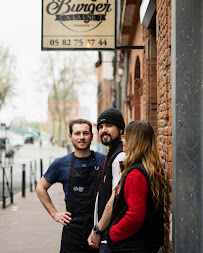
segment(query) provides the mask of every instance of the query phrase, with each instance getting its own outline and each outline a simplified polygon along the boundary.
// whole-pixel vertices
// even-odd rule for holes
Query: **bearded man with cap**
[[[99,135],[101,139],[102,144],[109,147],[109,151],[103,168],[100,173],[96,189],[96,197],[94,217],[94,226],[92,231],[88,239],[89,245],[94,248],[100,248],[100,253],[107,253],[111,251],[107,244],[107,233],[105,233],[106,229],[108,226],[111,216],[114,198],[115,194],[114,190],[118,184],[120,179],[121,173],[121,163],[125,158],[125,154],[123,151],[123,147],[121,137],[124,131],[125,125],[122,114],[118,109],[114,108],[108,108],[101,113],[98,118],[97,123],[97,127]]]

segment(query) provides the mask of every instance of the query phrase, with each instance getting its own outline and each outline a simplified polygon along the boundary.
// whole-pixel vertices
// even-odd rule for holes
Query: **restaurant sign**
[[[75,50],[87,49],[115,49],[116,42],[115,39],[115,0],[42,0],[42,50],[53,50],[62,49],[66,50],[70,49]]]

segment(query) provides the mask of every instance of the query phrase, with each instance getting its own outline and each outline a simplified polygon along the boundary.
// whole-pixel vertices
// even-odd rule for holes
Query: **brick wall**
[[[157,0],[157,23],[156,27],[157,47],[157,119],[158,128],[157,132],[158,134],[158,147],[161,157],[162,164],[164,169],[165,185],[164,209],[165,227],[165,247],[162,252],[172,252],[172,231],[171,227],[172,207],[172,101],[171,78],[171,1],[169,0],[161,1],[163,0]]]

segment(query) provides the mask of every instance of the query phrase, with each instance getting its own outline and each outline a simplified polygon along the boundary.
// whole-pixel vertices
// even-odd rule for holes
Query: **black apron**
[[[68,188],[68,193],[66,201],[66,210],[72,213],[71,219],[72,218],[71,222],[65,226],[63,228],[61,243],[61,248],[60,253],[72,253],[95,252],[95,253],[99,251],[88,246],[87,240],[90,233],[94,224],[94,215],[95,193],[95,189],[98,176],[99,172],[99,168],[97,164],[95,158],[93,150],[91,154],[94,164],[93,166],[77,168],[74,168],[75,157],[73,152],[70,169],[69,185]]]

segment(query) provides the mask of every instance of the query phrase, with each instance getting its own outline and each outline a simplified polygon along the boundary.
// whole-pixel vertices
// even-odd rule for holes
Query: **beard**
[[[90,143],[88,142],[87,141],[86,145],[81,146],[77,143],[72,143],[75,149],[80,150],[84,150],[89,149],[89,148],[91,144],[91,141]]]
[[[102,144],[106,146],[110,146],[114,144],[117,140],[119,138],[113,139],[112,140],[112,136],[110,134],[104,133],[101,135],[101,140]],[[107,140],[105,140],[103,139],[103,135],[104,136],[107,135],[111,138]]]

